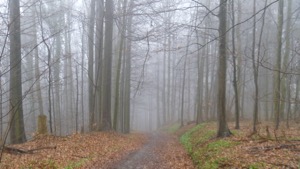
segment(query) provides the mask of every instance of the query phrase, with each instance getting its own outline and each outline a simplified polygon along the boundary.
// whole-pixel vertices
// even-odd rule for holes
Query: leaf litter
[[[55,147],[52,149],[43,149],[30,154],[23,154],[17,155],[4,152],[2,161],[0,165],[0,169],[37,168],[49,169],[62,168],[87,168],[97,162],[98,165],[103,166],[103,168],[110,163],[118,160],[124,155],[140,148],[148,138],[144,134],[132,133],[134,134],[125,135],[114,132],[94,132],[87,134],[75,134],[64,137],[59,137],[50,135],[38,136],[31,141],[24,143],[25,144],[11,145],[10,147],[26,150],[35,149],[41,147]]]

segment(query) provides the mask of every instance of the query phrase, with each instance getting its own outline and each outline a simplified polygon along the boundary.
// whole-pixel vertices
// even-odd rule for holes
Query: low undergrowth
[[[205,169],[226,168],[244,168],[248,169],[281,168],[300,168],[300,159],[299,154],[300,150],[299,137],[300,133],[299,126],[295,124],[289,128],[281,127],[280,130],[275,130],[272,125],[272,123],[264,122],[257,127],[258,131],[254,135],[252,129],[250,122],[245,121],[241,123],[241,130],[234,130],[234,123],[228,123],[230,129],[233,134],[231,137],[220,139],[216,138],[217,123],[212,122],[198,125],[181,135],[180,140],[191,157],[197,168]]]
[[[206,128],[207,124],[200,124],[188,131],[179,138],[181,142],[192,158],[194,163],[196,164],[197,168],[205,169],[209,169],[220,168],[227,165],[228,158],[220,156],[220,152],[224,149],[238,144],[238,142],[236,142],[224,139],[215,139],[216,131],[214,130],[209,130]]]

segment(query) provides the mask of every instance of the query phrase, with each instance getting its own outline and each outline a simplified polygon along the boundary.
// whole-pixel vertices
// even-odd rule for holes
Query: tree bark
[[[100,130],[101,128],[102,118],[103,114],[102,109],[102,98],[103,72],[103,40],[104,36],[103,32],[104,18],[104,4],[103,0],[99,0],[101,1],[97,1],[96,6],[97,11],[96,16],[96,33],[95,46],[96,44],[95,51],[95,79],[95,83],[96,81],[95,88],[95,102],[94,106],[95,120],[95,126],[94,124],[95,129]]]
[[[218,117],[218,128],[217,137],[227,137],[231,135],[231,133],[228,127],[226,119],[226,77],[227,61],[226,63],[227,57],[227,53],[226,49],[227,45],[226,41],[227,17],[227,0],[220,0],[219,22],[219,57],[218,78],[218,101],[217,105]]]
[[[134,0],[131,0],[129,4],[129,11],[128,9],[129,14],[132,14],[128,17],[127,30],[127,36],[128,38],[126,44],[126,52],[127,50],[125,57],[125,81],[124,106],[124,133],[129,133],[130,131],[130,124],[131,118],[130,120],[131,114],[131,89],[130,91],[131,85],[131,81],[130,83],[131,77],[131,52],[132,44],[131,40],[132,32],[132,24],[133,16]]]
[[[119,104],[120,100],[120,96],[119,92],[121,87],[123,87],[124,86],[120,86],[120,80],[122,61],[123,50],[126,28],[126,16],[127,0],[124,0],[123,6],[123,10],[122,25],[120,36],[120,42],[118,56],[118,60],[116,74],[115,92],[115,102],[114,109],[113,126],[114,130],[117,130],[117,125],[118,117],[120,113]]]
[[[287,16],[285,34],[285,39],[286,43],[285,46],[285,50],[282,68],[285,73],[288,70],[289,66],[290,50],[290,42],[291,44],[290,37],[291,30],[292,4],[292,0],[288,0]],[[289,102],[286,97],[286,95],[290,92],[289,89],[290,89],[288,81],[289,75],[283,74],[281,80],[281,100],[282,100],[280,109],[281,108],[280,112],[282,113],[282,116],[280,117],[284,117],[284,112],[286,112],[285,108],[286,106],[289,107]],[[288,115],[287,116],[288,118]]]
[[[112,50],[113,42],[112,44],[113,30],[113,25],[114,17],[113,19],[114,5],[114,1],[112,0],[106,0],[105,3],[106,10],[105,15],[105,39],[104,50],[103,71],[103,80],[102,82],[103,86],[103,90],[101,93],[102,95],[101,100],[102,104],[101,105],[103,117],[102,118],[101,130],[106,131],[111,130],[111,95],[112,91],[111,87],[112,83],[111,81],[112,77]]]
[[[94,46],[94,35],[95,15],[95,0],[91,0],[90,10],[91,10],[89,18],[88,38],[88,94],[89,100],[89,130],[92,131],[94,130],[95,116],[94,106],[95,102],[94,87]]]
[[[235,27],[234,29],[235,21],[234,3],[234,1],[232,0],[231,4],[232,20],[232,27],[233,25],[232,32],[232,50],[233,68],[233,85],[235,96],[235,129],[240,129],[239,118],[240,114],[239,109],[239,100],[238,83],[238,78],[237,65],[236,61],[237,59],[236,54],[235,37]]]
[[[280,118],[280,113],[281,93],[280,95],[281,87],[281,76],[280,72],[281,70],[281,59],[282,45],[282,41],[283,23],[283,8],[284,4],[283,0],[279,0],[278,13],[278,21],[277,40],[277,45],[276,64],[275,71],[276,69],[275,76],[275,80],[274,82],[275,86],[274,90],[275,94],[274,102],[275,120],[275,129],[277,129],[279,128]]]
[[[10,91],[9,101],[10,105],[10,116],[11,120],[9,125],[11,126],[10,135],[11,143],[15,144],[16,143],[22,143],[26,141],[24,125],[23,108],[22,104],[23,100],[22,91],[22,75],[21,62],[22,64],[21,55],[21,40],[20,17],[20,4],[19,0],[9,1],[9,7],[10,11],[9,15],[10,23],[9,33],[10,45],[10,83],[9,87]]]
[[[182,83],[181,99],[181,126],[181,128],[184,124],[184,110],[185,106],[184,102],[185,98],[185,87],[186,71],[186,67],[188,56],[189,49],[190,35],[188,35],[187,39],[187,43],[186,52],[184,58],[183,76]]]

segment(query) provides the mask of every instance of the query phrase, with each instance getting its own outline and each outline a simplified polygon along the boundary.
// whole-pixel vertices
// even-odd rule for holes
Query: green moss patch
[[[229,159],[228,159],[224,157],[220,156],[220,153],[223,149],[231,147],[238,144],[237,142],[229,141],[231,140],[221,139],[215,139],[216,131],[214,130],[210,130],[206,128],[206,124],[200,124],[202,125],[198,125],[185,133],[181,136],[180,140],[181,142],[192,158],[197,167],[203,169],[208,169],[221,168],[227,165]]]

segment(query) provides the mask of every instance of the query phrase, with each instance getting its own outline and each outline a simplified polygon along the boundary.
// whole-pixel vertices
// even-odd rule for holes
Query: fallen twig
[[[249,151],[252,153],[256,153],[258,151],[268,151],[273,150],[284,149],[288,149],[292,150],[297,148],[295,147],[298,145],[300,145],[300,144],[281,144],[282,145],[271,146],[257,147],[253,147],[248,150]]]
[[[24,150],[16,148],[10,147],[5,146],[3,149],[3,152],[6,153],[17,155],[18,154],[33,154],[35,150],[36,151],[47,149],[56,149],[56,146],[48,147],[42,147],[28,150]]]

